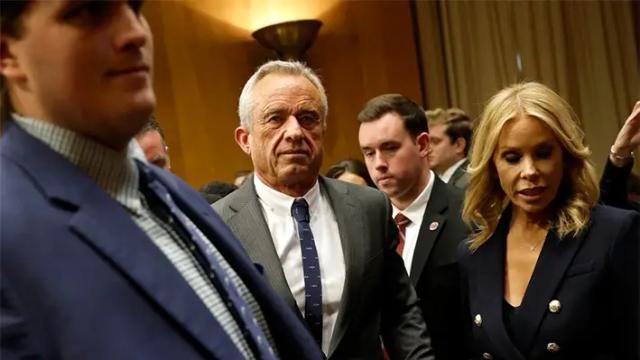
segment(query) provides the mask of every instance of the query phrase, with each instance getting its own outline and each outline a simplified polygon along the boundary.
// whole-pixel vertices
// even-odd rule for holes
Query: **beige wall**
[[[155,86],[158,98],[156,116],[165,129],[174,171],[196,188],[212,179],[232,181],[234,171],[252,167],[249,160],[233,141],[233,131],[238,121],[235,111],[241,87],[255,68],[273,54],[263,49],[250,36],[252,24],[260,24],[259,14],[268,14],[267,1],[247,0],[231,1],[221,0],[195,1],[159,1],[146,3],[145,12],[155,36]],[[329,123],[325,143],[324,170],[334,162],[346,157],[360,157],[357,141],[357,114],[366,100],[376,95],[387,92],[399,92],[420,101],[421,97],[416,52],[413,39],[409,1],[315,1],[303,1],[305,8],[300,11],[318,11],[314,16],[325,22],[314,45],[305,57],[310,66],[317,69],[326,87],[329,99]],[[282,1],[288,10],[298,2]]]

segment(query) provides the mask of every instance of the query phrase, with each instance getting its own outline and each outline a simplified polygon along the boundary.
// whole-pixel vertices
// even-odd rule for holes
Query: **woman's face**
[[[563,148],[552,130],[542,121],[533,117],[525,116],[507,122],[501,131],[493,159],[501,187],[506,195],[511,201],[515,211],[520,210],[530,216],[547,216],[551,211],[551,205],[556,196],[563,177]]]

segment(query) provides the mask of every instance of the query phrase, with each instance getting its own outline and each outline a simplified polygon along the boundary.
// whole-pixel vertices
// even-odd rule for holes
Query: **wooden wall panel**
[[[220,0],[194,1],[165,1],[147,2],[144,10],[155,37],[155,86],[158,98],[156,116],[165,129],[174,172],[196,188],[213,179],[231,181],[235,170],[251,168],[250,160],[235,144],[232,133],[238,123],[236,112],[237,101],[241,88],[256,67],[273,55],[259,46],[250,35],[251,30],[240,27],[236,19],[230,19],[239,13],[256,21],[252,9],[261,10],[257,0],[230,1]],[[326,10],[316,17],[324,22],[317,40],[306,56],[307,63],[318,71],[327,90],[330,108],[323,169],[344,157],[360,157],[357,141],[357,114],[366,100],[376,95],[387,92],[403,93],[419,102],[421,98],[416,52],[412,30],[410,6],[408,1],[337,1],[327,10],[326,1],[306,1]]]

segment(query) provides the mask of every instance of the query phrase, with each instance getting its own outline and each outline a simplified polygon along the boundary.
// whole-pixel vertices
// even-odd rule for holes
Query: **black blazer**
[[[468,236],[468,229],[461,219],[461,211],[462,195],[459,190],[445,183],[436,176],[430,198],[424,214],[413,258],[410,278],[416,289],[424,316],[431,334],[432,342],[437,359],[460,359],[461,338],[454,326],[460,322],[453,320],[460,315],[457,307],[459,296],[459,282],[456,261],[456,251],[459,243]]]
[[[639,284],[638,245],[640,241],[640,213],[598,205],[593,210],[588,227],[576,237],[559,238],[553,230],[549,231],[520,308],[524,322],[515,325],[527,346],[522,352],[515,347],[505,328],[502,315],[504,278],[505,241],[509,223],[508,209],[502,218],[494,234],[472,254],[465,245],[460,247],[460,262],[465,304],[464,308],[468,356],[474,359],[504,359],[513,360],[536,359],[638,359],[639,314],[638,289]]]
[[[607,162],[600,181],[600,202],[606,205],[616,207],[627,209],[634,209],[640,212],[640,202],[628,200],[627,187],[627,183],[629,179],[633,165],[632,161],[622,167],[616,167],[607,157]]]

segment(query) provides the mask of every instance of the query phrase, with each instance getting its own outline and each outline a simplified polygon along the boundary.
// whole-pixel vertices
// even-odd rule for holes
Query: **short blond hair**
[[[598,185],[595,170],[590,158],[591,152],[585,144],[584,133],[578,118],[568,103],[552,90],[544,85],[534,82],[527,82],[510,86],[500,91],[490,99],[474,129],[468,172],[470,176],[462,213],[463,219],[475,229],[469,242],[469,249],[474,250],[480,247],[494,232],[501,214],[509,203],[509,199],[502,189],[498,180],[493,159],[499,136],[506,122],[527,116],[543,121],[553,132],[563,147],[563,164],[565,169],[562,182],[556,197],[557,210],[552,221],[560,236],[578,233],[587,225],[592,208],[598,199]]]
[[[438,108],[426,110],[425,113],[429,126],[433,126],[441,124],[446,124],[455,121],[470,121],[469,117],[466,112],[458,108],[453,107],[446,109]]]
[[[438,125],[444,125],[444,132],[449,139],[449,143],[454,143],[459,137],[465,140],[464,154],[465,158],[468,154],[470,146],[472,130],[472,123],[468,115],[463,110],[453,107],[448,109],[437,108],[435,109],[424,111],[427,118],[428,125],[430,128]]]

